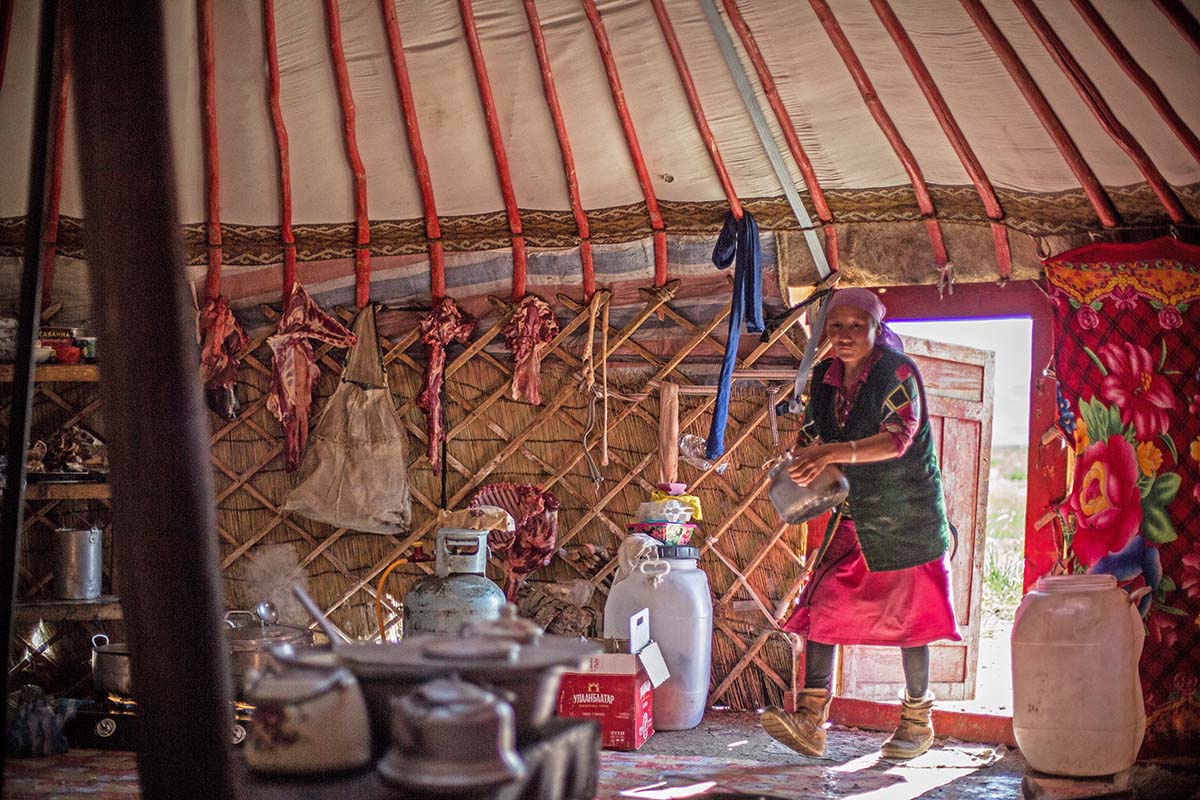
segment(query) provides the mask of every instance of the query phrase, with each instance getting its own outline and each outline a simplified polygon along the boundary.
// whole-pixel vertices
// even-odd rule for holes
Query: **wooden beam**
[[[1200,25],[1180,0],[1154,0],[1155,4],[1182,36],[1196,51],[1200,54]]]
[[[615,61],[605,27],[594,0],[582,0],[585,12],[592,29],[605,70],[614,104],[646,205],[654,240],[655,273],[654,286],[663,286],[667,281],[667,255],[665,227],[630,113],[625,98]]]
[[[219,151],[217,138],[215,61],[213,35],[213,0],[198,0],[198,31],[200,55],[200,75],[202,110],[201,118],[204,143],[205,190],[206,204],[206,238],[208,262],[205,285],[205,296],[200,302],[202,308],[216,299],[220,292],[220,284],[222,260],[222,235],[220,218],[219,167]]]
[[[283,303],[290,297],[296,278],[296,247],[292,224],[292,207],[289,140],[280,102],[281,87],[275,23],[274,0],[264,0],[264,26],[268,64],[269,100],[274,135],[276,143],[280,181],[281,211],[281,239],[284,263],[283,282]]]
[[[483,109],[512,241],[513,263],[512,296],[514,300],[519,300],[526,295],[526,256],[524,235],[496,107],[484,57],[475,22],[472,0],[459,0],[458,5],[479,94]]]
[[[51,173],[47,201],[47,218],[44,233],[45,238],[42,259],[42,307],[48,307],[52,301],[52,290],[57,242],[63,166],[63,148],[68,107],[69,89],[71,81],[70,30],[63,12],[59,9],[61,34],[58,50],[59,65],[56,75],[56,87],[57,99],[54,112]]]
[[[178,220],[170,145],[162,9],[156,4],[74,4],[68,6],[73,14],[82,184],[86,218],[85,239],[105,364],[101,383],[109,440],[115,536],[135,693],[139,700],[139,773],[143,798],[185,800],[240,796],[227,753],[231,698],[228,655],[221,633],[222,607],[206,417],[196,362],[195,332]],[[179,680],[180,665],[186,665],[188,680]]]
[[[939,270],[944,270],[948,262],[948,255],[931,197],[920,167],[882,103],[865,69],[833,13],[826,0],[810,0],[811,5],[835,49],[841,57],[860,92],[869,112],[892,147],[909,178],[916,197],[919,209],[932,245],[935,263]]]

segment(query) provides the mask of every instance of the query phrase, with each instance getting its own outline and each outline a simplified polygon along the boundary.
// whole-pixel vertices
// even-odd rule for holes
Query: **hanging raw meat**
[[[444,377],[447,345],[453,341],[466,342],[473,333],[478,321],[461,311],[451,298],[443,298],[436,302],[431,313],[424,317],[419,324],[421,339],[428,348],[428,359],[421,389],[416,402],[426,415],[428,422],[428,443],[427,454],[432,467],[436,469],[440,463],[440,447],[445,435],[445,427],[440,400],[440,392]]]
[[[498,483],[486,486],[477,493],[470,505],[474,507],[489,505],[499,507],[510,513],[516,522],[515,532],[493,531],[489,533],[488,546],[495,553],[502,556],[503,588],[508,602],[515,602],[522,584],[528,575],[550,563],[557,549],[559,502],[553,493],[536,486],[525,484]]]
[[[248,340],[241,326],[234,318],[227,299],[219,295],[207,303],[200,316],[200,323],[202,334],[201,364],[206,403],[212,411],[227,420],[235,420],[240,410],[234,389],[240,360],[239,355]]]
[[[513,354],[514,362],[514,372],[510,395],[512,399],[540,406],[540,364],[541,356],[549,342],[559,333],[559,326],[550,306],[536,295],[528,295],[521,300],[513,317],[506,325],[503,331],[507,343]]]
[[[275,333],[266,340],[273,353],[273,371],[267,406],[280,422],[286,434],[286,464],[289,471],[298,465],[307,439],[312,392],[320,373],[310,339],[314,339],[338,347],[348,347],[355,343],[355,336],[334,318],[321,310],[299,283],[295,283],[291,294],[286,303]]]

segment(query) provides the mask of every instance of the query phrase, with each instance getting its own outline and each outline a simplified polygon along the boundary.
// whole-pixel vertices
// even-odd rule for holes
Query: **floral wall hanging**
[[[1200,249],[1168,237],[1134,245],[1096,243],[1044,261],[1055,313],[1055,371],[1059,386],[1060,427],[1074,446],[1073,482],[1065,500],[1056,511],[1063,532],[1053,567],[1058,571],[1112,574],[1129,591],[1148,585],[1153,590],[1138,603],[1148,633],[1140,667],[1148,720],[1145,752],[1194,753],[1200,737],[1200,398]]]

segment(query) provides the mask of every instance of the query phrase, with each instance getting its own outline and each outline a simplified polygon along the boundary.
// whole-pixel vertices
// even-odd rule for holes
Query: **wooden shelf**
[[[48,482],[44,483],[27,483],[24,496],[26,500],[103,500],[110,499],[112,495],[110,484],[91,482],[69,483],[57,483]]]
[[[99,380],[99,365],[86,363],[75,365],[52,364],[36,366],[34,378],[35,382],[95,382]],[[0,382],[13,382],[14,368],[13,364],[0,364]]]
[[[20,622],[63,621],[117,620],[122,619],[122,608],[116,595],[102,595],[96,601],[63,600],[45,600],[34,602],[18,603],[14,610],[14,620]]]

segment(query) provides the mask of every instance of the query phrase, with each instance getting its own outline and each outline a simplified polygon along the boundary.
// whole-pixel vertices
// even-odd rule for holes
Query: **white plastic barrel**
[[[700,723],[706,706],[711,668],[712,608],[707,576],[697,565],[697,547],[659,547],[660,561],[640,561],[640,568],[612,586],[605,608],[605,636],[617,637],[628,636],[629,617],[644,607],[650,610],[650,635],[658,644],[671,676],[653,692],[654,724],[656,730],[681,730],[693,728]]]
[[[1014,702],[1013,722],[1015,738],[1028,763],[1040,772],[1075,777],[1106,775],[1127,769],[1134,763],[1144,735],[1145,714],[1138,670],[1145,633],[1136,608],[1136,598],[1120,589],[1112,575],[1073,575],[1041,578],[1018,606],[1011,640]]]

